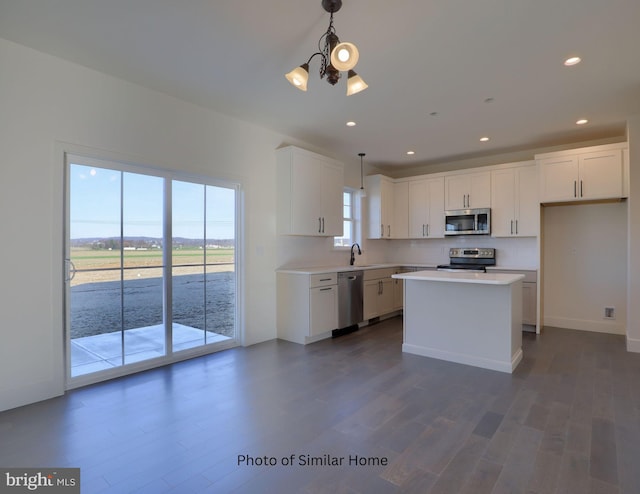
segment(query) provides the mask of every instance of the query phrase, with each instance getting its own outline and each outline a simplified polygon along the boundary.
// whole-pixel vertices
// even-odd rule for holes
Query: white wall
[[[245,201],[245,306],[243,343],[250,344],[275,338],[275,270],[277,266],[275,149],[284,143],[305,145],[263,128],[207,110],[4,40],[0,39],[0,199],[2,241],[0,245],[3,292],[0,302],[1,323],[0,366],[0,411],[61,394],[64,390],[63,281],[63,165],[60,150],[81,147],[105,156],[146,165],[175,169],[195,174],[242,181]],[[356,156],[345,174],[352,183],[360,174]]]
[[[628,351],[640,352],[640,246],[640,190],[640,115],[635,115],[628,119],[627,128],[629,147],[630,181],[628,207],[628,287],[627,298],[628,302],[627,323],[627,347]]]
[[[627,202],[603,204],[587,204],[543,207],[543,239],[542,244],[544,255],[543,276],[544,290],[544,325],[549,326],[624,334],[626,329],[627,305]],[[603,319],[604,306],[615,308],[615,320]]]

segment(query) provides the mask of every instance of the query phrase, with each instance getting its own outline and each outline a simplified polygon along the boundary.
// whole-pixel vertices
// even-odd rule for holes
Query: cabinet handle
[[[322,217],[322,233],[326,232],[325,231],[325,219],[326,218]]]
[[[329,288],[322,288],[318,291],[326,291],[333,290],[333,288],[331,287],[327,287]]]
[[[577,197],[577,181],[574,180],[574,197]]]
[[[513,236],[513,230],[514,222],[515,221],[511,220],[511,228],[510,232]]]
[[[388,237],[391,237],[390,230],[390,225],[388,225]]]
[[[326,281],[331,281],[331,278],[328,278],[324,279],[320,279],[321,282]]]
[[[518,220],[516,220],[515,223],[516,228],[515,230],[516,236],[518,233]]]
[[[381,230],[380,237],[384,237],[384,226],[385,225],[381,224]]]
[[[580,180],[580,197],[583,197],[583,182],[584,181]]]
[[[428,224],[426,225],[427,229],[427,236],[430,236],[430,225]]]
[[[318,233],[321,233],[322,232],[321,227],[321,217],[318,218],[319,224],[318,229]]]
[[[422,228],[422,235],[424,238],[425,234],[425,226],[423,223]]]

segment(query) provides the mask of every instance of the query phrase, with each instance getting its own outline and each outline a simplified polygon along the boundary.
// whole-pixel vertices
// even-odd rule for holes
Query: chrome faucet
[[[360,247],[358,243],[353,243],[351,247],[351,251],[350,264],[352,266],[354,265],[355,261],[354,247],[358,247],[357,248],[358,255],[362,255]]]

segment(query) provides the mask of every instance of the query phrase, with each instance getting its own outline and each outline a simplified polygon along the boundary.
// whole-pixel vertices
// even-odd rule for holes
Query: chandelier
[[[333,25],[333,14],[341,8],[343,0],[322,0],[322,5],[325,10],[330,13],[330,21],[328,29],[321,37],[318,43],[318,52],[312,54],[308,61],[285,75],[286,79],[295,87],[303,91],[307,91],[307,86],[309,74],[309,64],[314,57],[320,56],[320,79],[326,76],[327,80],[331,85],[335,85],[341,77],[341,71],[347,72],[347,96],[363,91],[368,86],[360,76],[353,70],[359,58],[359,52],[354,44],[347,42],[340,42]]]

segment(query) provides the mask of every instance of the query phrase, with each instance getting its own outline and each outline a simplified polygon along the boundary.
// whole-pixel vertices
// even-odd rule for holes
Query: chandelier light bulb
[[[343,42],[335,46],[331,53],[331,63],[338,71],[349,71],[357,64],[359,57],[359,53],[357,48],[353,43]]]
[[[309,72],[309,65],[305,63],[285,75],[286,79],[295,87],[303,91],[307,91],[307,87]]]
[[[353,95],[366,89],[368,86],[365,82],[355,71],[349,69],[348,73],[347,90],[347,96]]]

